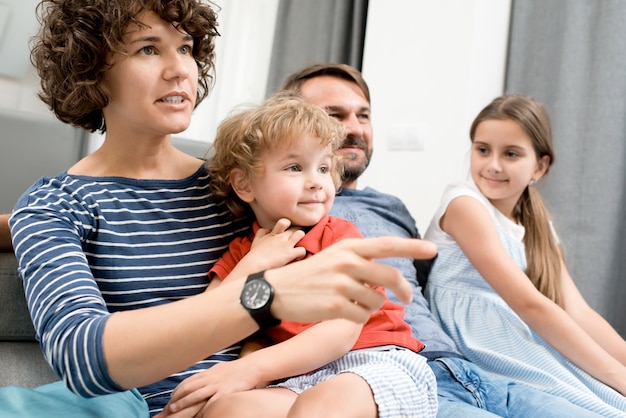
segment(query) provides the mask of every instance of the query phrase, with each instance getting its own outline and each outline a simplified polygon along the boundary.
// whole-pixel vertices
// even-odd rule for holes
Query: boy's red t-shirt
[[[405,311],[402,306],[391,301],[385,296],[385,302],[381,309],[372,314],[368,322],[364,324],[360,335],[352,349],[358,349],[375,347],[387,345],[394,345],[402,347],[418,352],[424,348],[424,344],[413,337],[410,326],[403,320]],[[306,248],[308,258],[334,243],[345,238],[362,238],[362,234],[354,224],[341,218],[326,216],[310,229],[297,245]],[[253,238],[260,227],[255,220],[251,235],[239,237],[232,241],[227,252],[214,265],[209,274],[215,274],[221,281],[230,273],[240,259],[249,252]],[[275,344],[284,341],[314,325],[316,323],[302,323],[287,321],[282,321],[281,325],[266,330],[266,334]],[[378,291],[385,294],[384,288],[377,287]]]

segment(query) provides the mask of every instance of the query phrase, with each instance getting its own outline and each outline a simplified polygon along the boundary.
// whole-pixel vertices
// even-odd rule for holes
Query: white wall
[[[222,7],[218,12],[219,25],[218,30],[221,36],[216,39],[216,83],[208,98],[203,101],[195,111],[190,127],[179,136],[208,142],[214,137],[217,126],[237,105],[248,102],[258,103],[264,99],[269,69],[278,0],[213,0]]]
[[[38,25],[35,15],[36,0],[0,0],[0,108],[21,111],[52,119],[53,117],[46,107],[36,96],[39,85],[37,74],[30,64],[28,38],[36,33]]]
[[[469,127],[474,116],[495,96],[502,94],[504,78],[510,7],[510,0],[370,0],[369,7],[363,73],[371,89],[372,101],[372,118],[374,129],[374,155],[370,166],[359,183],[359,187],[369,186],[399,196],[407,205],[416,220],[419,230],[424,233],[438,205],[441,194],[446,184],[466,177],[469,145]],[[424,150],[411,150],[414,145]]]

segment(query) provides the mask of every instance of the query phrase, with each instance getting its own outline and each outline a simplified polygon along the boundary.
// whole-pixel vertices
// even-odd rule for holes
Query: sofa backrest
[[[83,135],[83,131],[61,122],[51,116],[39,115],[24,112],[2,109],[0,113],[0,213],[7,213],[12,210],[17,200],[27,188],[42,176],[51,176],[59,174],[77,161],[83,152],[84,142],[87,136]]]
[[[35,341],[35,333],[26,303],[22,282],[19,278],[17,272],[17,262],[13,252],[0,252],[0,341]]]
[[[82,157],[86,152],[88,146],[89,136],[88,132],[61,122],[52,116],[41,115],[5,109],[0,109],[0,213],[9,213],[23,192],[42,176],[54,176],[66,170]],[[172,141],[173,145],[187,153],[199,158],[204,157],[209,147],[209,143],[173,136]]]

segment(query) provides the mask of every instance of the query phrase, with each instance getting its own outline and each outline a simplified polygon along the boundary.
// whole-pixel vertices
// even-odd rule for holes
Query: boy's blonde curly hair
[[[240,217],[250,213],[250,207],[239,198],[233,189],[230,180],[230,173],[235,168],[242,169],[246,180],[259,174],[262,168],[260,160],[262,152],[270,152],[280,146],[297,140],[306,134],[319,138],[321,146],[329,146],[332,150],[331,173],[337,191],[341,184],[341,177],[338,150],[345,137],[344,125],[328,115],[326,111],[320,107],[306,102],[294,92],[281,92],[270,98],[260,105],[236,113],[226,119],[220,124],[212,148],[214,154],[205,165],[211,178],[210,187],[216,197],[224,198],[227,206],[235,216]]]

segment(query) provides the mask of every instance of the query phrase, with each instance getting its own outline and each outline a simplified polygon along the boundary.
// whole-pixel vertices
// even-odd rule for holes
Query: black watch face
[[[267,282],[260,280],[253,280],[245,284],[241,297],[242,302],[248,309],[257,309],[263,307],[267,303],[271,296],[271,288]]]

